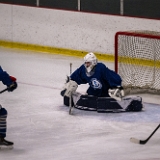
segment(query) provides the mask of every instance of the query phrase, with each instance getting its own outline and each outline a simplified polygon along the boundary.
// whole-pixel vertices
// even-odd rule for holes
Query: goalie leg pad
[[[134,112],[141,111],[143,108],[142,98],[138,96],[126,97],[121,99],[123,100],[119,101],[118,101],[113,98],[109,97],[98,97],[87,95],[82,95],[77,93],[72,96],[72,106],[75,106],[75,108],[83,110],[87,110],[101,112]],[[69,106],[69,97],[65,96],[64,97],[64,105]]]
[[[64,101],[64,105],[69,106],[70,106],[70,97],[64,96],[63,103]],[[74,103],[72,98],[71,105],[72,106],[74,106]]]
[[[94,111],[97,110],[97,97],[89,95],[81,95],[80,99],[77,101],[75,108],[81,109],[84,110],[90,110]]]
[[[97,102],[97,112],[119,112],[123,110],[123,109],[115,99],[110,97],[98,97]]]
[[[142,98],[140,97],[135,97],[137,98],[133,99],[126,109],[126,111],[131,112],[131,111],[135,112],[140,111],[143,109]]]

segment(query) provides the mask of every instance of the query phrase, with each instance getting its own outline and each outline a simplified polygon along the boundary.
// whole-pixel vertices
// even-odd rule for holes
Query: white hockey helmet
[[[96,64],[97,66],[97,59],[94,53],[90,52],[84,57],[84,64],[86,68],[87,72],[90,72],[93,68]],[[87,62],[90,62],[89,66],[88,64],[87,66]]]

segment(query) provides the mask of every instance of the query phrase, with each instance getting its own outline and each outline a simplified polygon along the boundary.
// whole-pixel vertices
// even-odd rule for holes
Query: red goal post
[[[135,89],[139,90],[143,92],[150,92],[155,93],[160,92],[160,32],[148,31],[126,31],[122,32],[117,32],[115,35],[115,70],[122,78],[122,84],[126,89],[128,88]]]

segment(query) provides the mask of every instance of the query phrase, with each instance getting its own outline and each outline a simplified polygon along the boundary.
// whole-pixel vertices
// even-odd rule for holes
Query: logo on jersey
[[[102,88],[102,84],[100,83],[101,82],[96,79],[97,78],[92,78],[94,79],[91,79],[91,86],[95,89],[101,89]]]

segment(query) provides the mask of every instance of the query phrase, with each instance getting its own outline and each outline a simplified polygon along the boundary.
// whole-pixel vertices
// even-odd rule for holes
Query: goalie
[[[64,104],[68,106],[70,101],[69,100],[71,96],[72,98],[72,105],[73,105],[77,108],[85,110],[96,110],[99,112],[114,111],[112,112],[123,111],[140,111],[142,108],[142,101],[141,97],[125,97],[124,99],[124,91],[122,85],[121,87],[122,80],[120,76],[115,72],[106,67],[105,64],[98,62],[98,61],[94,53],[93,54],[92,52],[87,54],[84,58],[84,64],[74,71],[68,79],[63,90],[61,91],[61,95],[64,96]],[[81,84],[85,84],[87,83],[89,84],[89,88],[87,90],[85,95],[79,94],[81,93],[76,92],[77,86]]]

